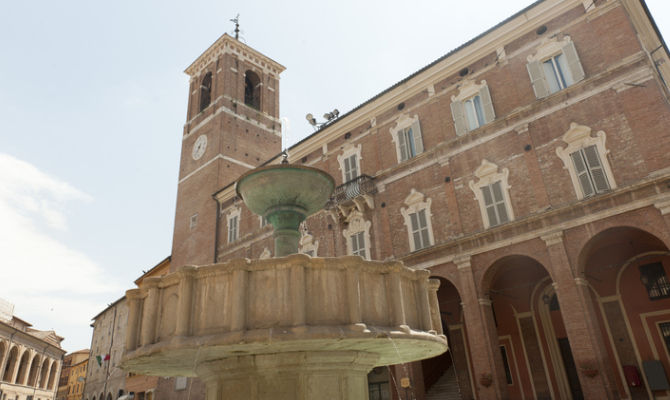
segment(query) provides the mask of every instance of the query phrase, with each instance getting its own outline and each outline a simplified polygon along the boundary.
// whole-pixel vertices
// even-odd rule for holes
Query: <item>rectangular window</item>
[[[468,125],[468,130],[473,130],[485,124],[486,123],[483,110],[480,96],[477,95],[472,98],[465,101],[464,104],[465,112]]]
[[[640,278],[647,291],[650,300],[655,300],[670,297],[670,283],[668,280],[662,263],[658,262],[646,264],[639,267],[640,273]]]
[[[573,83],[570,78],[568,68],[565,60],[565,56],[561,53],[543,62],[543,67],[548,86],[549,86],[550,93],[554,93],[567,87]]]
[[[417,212],[409,214],[410,218],[413,242],[414,242],[414,251],[419,250],[424,248],[430,246],[430,240],[427,223],[425,208]]]
[[[358,255],[364,258],[366,258],[365,240],[364,233],[366,233],[362,231],[357,233],[350,236],[352,252],[352,255]]]
[[[661,332],[666,348],[670,354],[670,322],[664,322],[659,324],[659,328]]]
[[[190,228],[191,230],[195,228],[197,226],[198,218],[198,212],[190,217]]]
[[[356,155],[354,154],[344,159],[344,171],[345,183],[350,181],[358,177],[357,162]]]
[[[610,186],[601,163],[596,146],[591,145],[570,154],[577,176],[585,198],[608,191]]]
[[[412,127],[408,127],[403,129],[398,132],[398,136],[401,155],[401,161],[404,161],[408,159],[412,158],[416,155],[416,151],[414,137],[414,133]]]
[[[506,383],[509,385],[513,384],[512,376],[510,367],[507,354],[506,347],[501,345],[500,348],[506,379]]]
[[[238,236],[238,216],[236,215],[231,217],[228,220],[228,243],[231,243],[237,240]]]
[[[509,219],[501,186],[501,181],[497,181],[497,182],[481,187],[484,199],[487,216],[489,220],[489,226],[496,226],[508,222]]]

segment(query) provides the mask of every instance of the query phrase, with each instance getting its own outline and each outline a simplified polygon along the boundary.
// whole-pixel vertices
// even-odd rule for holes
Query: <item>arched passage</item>
[[[462,400],[473,398],[470,374],[465,328],[463,318],[463,309],[461,305],[461,296],[453,283],[443,277],[435,276],[431,278],[440,280],[440,285],[437,293],[443,332],[448,337],[449,350],[441,355],[421,362],[424,378],[424,387],[429,395],[432,387],[436,384],[436,388],[447,385],[458,385]]]
[[[610,228],[598,233],[586,243],[579,255],[580,266],[589,285],[602,339],[611,361],[607,373],[611,375],[621,395],[635,399],[644,399],[669,393],[653,392],[643,372],[642,363],[646,360],[657,364],[664,373],[666,380],[670,381],[670,305],[670,254],[666,245],[657,236],[636,227],[622,226]]]
[[[491,301],[491,311],[497,335],[501,362],[496,368],[502,369],[510,398],[582,398],[581,387],[577,376],[559,304],[553,290],[552,280],[547,269],[535,259],[524,255],[510,255],[497,260],[487,269],[482,278],[482,292],[487,294]]]
[[[39,379],[38,384],[40,388],[46,389],[47,385],[48,372],[49,368],[49,359],[45,357],[40,371],[40,375]]]
[[[15,346],[13,346],[8,354],[4,372],[2,376],[2,380],[7,382],[11,382],[18,360],[18,348]]]
[[[38,371],[40,362],[40,358],[39,355],[35,355],[32,359],[30,364],[28,376],[28,379],[26,383],[29,386],[36,386],[36,380],[38,375]]]
[[[26,380],[29,363],[30,359],[28,350],[25,350],[22,355],[19,362],[18,367],[18,374],[17,372],[15,383],[21,384],[25,384]]]
[[[55,361],[53,361],[50,368],[48,381],[47,388],[51,390],[55,389],[56,374],[58,369],[58,363]]]

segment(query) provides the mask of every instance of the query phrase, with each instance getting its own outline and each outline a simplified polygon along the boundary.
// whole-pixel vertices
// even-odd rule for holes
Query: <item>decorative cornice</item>
[[[247,61],[263,69],[263,71],[275,77],[285,70],[285,67],[254,49],[224,33],[219,39],[218,39],[184,71],[192,78],[199,75],[209,64],[217,59],[221,55],[227,53],[234,54]]]

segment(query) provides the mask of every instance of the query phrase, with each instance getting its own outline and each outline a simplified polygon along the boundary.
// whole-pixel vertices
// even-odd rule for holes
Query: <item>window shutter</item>
[[[563,47],[563,53],[566,57],[568,68],[572,78],[573,82],[581,81],[585,77],[585,73],[582,66],[574,44],[573,42],[569,42],[568,44]]]
[[[430,243],[426,218],[426,213],[424,208],[423,210],[419,211],[419,221],[421,228],[421,246],[422,248],[427,247]]]
[[[572,153],[570,155],[572,159],[578,179],[580,183],[584,197],[588,197],[594,195],[594,189],[588,174],[587,168],[585,164],[580,150]]]
[[[418,220],[417,213],[411,213],[410,215],[411,229],[413,240],[413,246],[412,251],[416,250],[420,248],[420,243],[421,237],[420,239],[419,225]]]
[[[509,219],[507,213],[506,206],[503,195],[501,187],[501,182],[499,181],[492,184],[492,190],[497,212],[498,212],[499,223],[506,223]]]
[[[419,122],[418,120],[412,124],[411,128],[413,132],[414,146],[416,153],[416,155],[423,153],[424,149],[424,148],[422,140],[422,135]]]
[[[462,136],[467,132],[465,116],[462,102],[458,101],[451,102],[451,107],[452,115],[457,136]]]
[[[400,161],[404,161],[408,159],[408,154],[407,137],[406,130],[402,129],[397,132],[397,134],[398,144],[400,152]]]
[[[532,61],[527,64],[527,68],[531,81],[533,88],[535,94],[538,99],[545,97],[550,94],[549,88],[546,79],[541,63],[538,61]]]
[[[489,185],[481,187],[483,195],[484,200],[484,204],[487,214],[489,222],[489,226],[493,226],[498,225],[498,221],[492,196],[490,186]]]
[[[495,115],[489,90],[488,85],[484,85],[479,91],[479,95],[482,102],[482,106],[485,122],[486,123],[490,123],[495,119]]]
[[[608,181],[598,155],[597,150],[595,145],[591,145],[583,149],[588,168],[591,174],[595,188],[595,193],[601,193],[606,191],[610,189]]]

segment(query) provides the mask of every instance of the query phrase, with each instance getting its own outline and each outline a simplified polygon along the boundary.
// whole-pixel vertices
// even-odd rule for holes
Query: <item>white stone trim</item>
[[[404,203],[408,206],[400,208],[400,211],[404,219],[404,222],[407,229],[408,239],[410,246],[410,251],[414,251],[418,250],[414,241],[412,233],[411,215],[420,212],[421,210],[425,210],[427,230],[428,230],[429,241],[428,245],[422,248],[431,247],[435,243],[432,226],[432,218],[431,207],[432,199],[424,197],[426,196],[412,187],[409,195],[405,198]]]
[[[240,228],[241,212],[241,208],[237,206],[230,206],[225,212],[227,224],[226,226],[227,242],[229,244],[236,242],[240,239]],[[235,229],[235,236],[234,240],[230,241],[230,233],[231,229],[230,224],[231,220],[237,216],[237,223]]]
[[[268,259],[272,257],[272,254],[270,250],[266,247],[264,247],[264,248],[260,255],[259,254],[259,259]]]
[[[395,125],[391,127],[389,131],[392,137],[392,141],[395,145],[396,152],[398,163],[403,162],[400,147],[400,143],[398,135],[398,132],[415,124],[419,124],[419,118],[416,113],[412,118],[407,114],[401,114],[396,121]]]
[[[483,194],[481,188],[499,181],[501,182],[501,189],[508,217],[507,223],[515,219],[511,203],[511,199],[509,195],[509,190],[511,187],[508,182],[509,170],[505,168],[498,172],[499,167],[495,164],[483,158],[481,165],[476,169],[474,174],[478,181],[470,180],[469,185],[474,194],[475,198],[479,205],[482,220],[486,229],[491,227],[486,211],[486,206]]]
[[[371,260],[370,247],[371,244],[370,239],[370,233],[371,221],[366,221],[362,213],[357,210],[353,210],[347,218],[348,225],[346,229],[344,229],[342,233],[345,239],[347,250],[347,254],[353,254],[353,250],[351,242],[351,236],[364,231],[365,250],[366,258],[364,259]]]
[[[487,86],[486,80],[482,80],[478,85],[474,79],[467,79],[459,86],[459,90],[457,95],[451,95],[451,101],[453,102],[457,101],[461,102],[475,96],[479,94],[479,92],[483,87]]]
[[[595,145],[599,156],[603,171],[604,171],[611,190],[615,190],[617,186],[607,156],[609,152],[605,147],[606,135],[604,131],[597,131],[595,137],[591,136],[591,128],[587,126],[582,125],[572,122],[568,131],[563,135],[562,140],[568,145],[565,147],[558,147],[555,152],[562,161],[564,165],[564,169],[568,170],[572,181],[573,187],[578,199],[582,200],[585,196],[581,186],[573,163],[571,159],[570,154],[588,146]]]
[[[318,250],[319,242],[317,239],[315,242],[313,234],[312,236],[308,231],[303,231],[301,237],[299,241],[299,253],[305,254],[311,251],[313,252],[313,256],[316,257],[318,256]]]
[[[563,52],[563,48],[571,42],[571,36],[565,35],[562,40],[558,40],[556,36],[545,39],[537,48],[537,51],[527,57],[527,62],[538,61],[540,62],[559,54]]]

